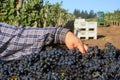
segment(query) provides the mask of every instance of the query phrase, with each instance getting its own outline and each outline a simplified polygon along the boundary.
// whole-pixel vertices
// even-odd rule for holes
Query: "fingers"
[[[89,47],[85,44],[82,44],[82,46],[80,45],[77,47],[79,51],[83,54],[87,52],[88,48]]]
[[[86,53],[88,48],[87,45],[83,44],[84,43],[71,32],[68,32],[66,35],[65,39],[65,43],[68,49],[76,48],[82,53]]]
[[[84,44],[84,48],[87,53],[88,47],[88,45]]]

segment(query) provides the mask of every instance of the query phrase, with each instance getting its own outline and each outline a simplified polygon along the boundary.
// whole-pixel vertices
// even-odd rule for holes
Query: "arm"
[[[68,49],[77,48],[81,53],[85,53],[87,50],[88,48],[89,47],[85,44],[71,32],[70,31],[69,29],[58,27],[60,28],[56,28],[55,32],[56,33],[52,35],[56,36],[54,38],[54,43],[56,44],[60,43],[58,44],[65,44],[66,45]],[[49,45],[52,41],[52,39],[51,41],[49,37],[47,41],[49,41],[49,43],[48,43]],[[49,31],[48,30],[48,32],[49,32]],[[52,34],[52,33],[51,32],[51,34]]]
[[[69,31],[68,29],[64,29],[59,27],[59,28],[54,27],[40,28],[23,27],[17,27],[3,23],[0,23],[0,44],[1,42],[0,47],[0,59],[6,60],[10,60],[17,59],[23,55],[28,55],[34,53],[39,53],[43,47],[43,46],[47,45],[51,43],[58,44],[56,43],[64,44],[64,42],[65,34]]]
[[[68,29],[63,28],[59,27],[59,28],[54,27],[40,28],[23,27],[17,27],[19,28],[9,25],[5,24],[1,23],[3,24],[0,23],[0,39],[1,45],[0,43],[0,48],[2,52],[0,52],[0,58],[5,60],[9,60],[16,59],[23,55],[28,55],[34,53],[39,53],[43,47],[43,46],[47,45],[51,43],[57,44],[58,43],[62,44],[66,44],[66,46],[70,49],[76,47],[76,48],[79,46],[71,46],[71,44],[76,44],[73,42],[77,40],[78,39],[73,39],[73,40],[74,41],[70,41],[68,40],[72,40],[71,38],[76,38],[76,37],[70,34],[68,33],[70,33]],[[83,50],[83,52],[85,52],[84,49],[85,50],[82,44],[80,44],[78,49],[82,52],[82,48]],[[80,43],[82,43],[81,41]]]

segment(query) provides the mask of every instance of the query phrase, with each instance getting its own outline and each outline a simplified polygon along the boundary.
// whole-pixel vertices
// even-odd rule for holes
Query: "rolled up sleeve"
[[[65,28],[59,27],[52,27],[40,28],[24,27],[17,27],[2,23],[0,23],[0,59],[7,60],[11,60],[20,58],[23,55],[28,55],[34,53],[39,53],[42,49],[45,46],[51,43],[58,44],[64,44],[65,37],[66,33],[70,30]]]
[[[55,35],[54,43],[64,44],[65,42],[65,38],[66,34],[69,30],[69,29],[58,27],[60,28],[57,28]]]

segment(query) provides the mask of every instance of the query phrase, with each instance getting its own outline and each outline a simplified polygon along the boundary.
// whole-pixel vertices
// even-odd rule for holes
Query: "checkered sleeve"
[[[56,27],[39,28],[25,27],[17,27],[3,23],[0,23],[0,59],[5,60],[10,60],[17,59],[24,55],[28,55],[34,53],[39,53],[43,47],[43,46],[47,45],[51,43],[57,44],[58,43],[63,44],[64,42],[65,37],[66,33],[70,30],[68,29],[67,29],[59,27],[58,28]]]

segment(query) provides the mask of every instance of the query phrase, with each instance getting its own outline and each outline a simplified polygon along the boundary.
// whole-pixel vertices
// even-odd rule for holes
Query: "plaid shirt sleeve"
[[[66,33],[70,30],[68,29],[67,29],[59,27],[58,28],[54,27],[40,28],[24,27],[17,27],[3,23],[0,23],[0,59],[5,60],[11,60],[20,58],[23,55],[28,55],[34,53],[39,53],[43,47],[43,46],[47,45],[51,43],[55,43],[55,44],[57,43],[64,44],[64,41]]]

